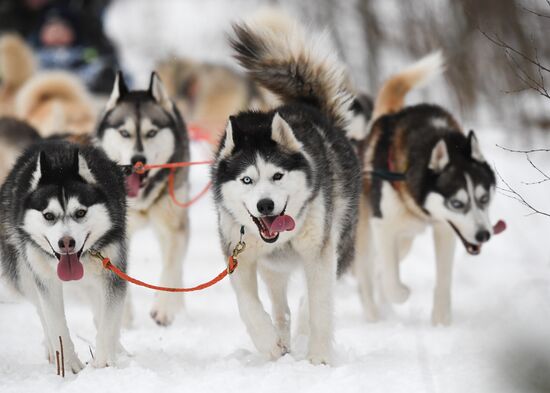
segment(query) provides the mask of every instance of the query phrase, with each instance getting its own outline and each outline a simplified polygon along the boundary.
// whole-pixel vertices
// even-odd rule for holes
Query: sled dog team
[[[473,130],[466,133],[450,113],[438,105],[403,106],[407,92],[442,71],[443,60],[439,52],[428,56],[386,81],[373,104],[350,86],[345,67],[338,61],[324,35],[309,36],[298,24],[282,19],[259,18],[235,25],[230,41],[236,57],[253,81],[278,96],[281,105],[269,111],[243,111],[229,118],[210,172],[223,254],[229,257],[242,234],[246,247],[231,278],[241,318],[257,350],[275,359],[291,351],[290,314],[286,292],[291,272],[301,264],[307,283],[298,321],[298,330],[309,335],[308,359],[314,364],[330,364],[332,350],[334,289],[337,278],[351,268],[359,282],[360,296],[368,319],[376,320],[379,298],[396,303],[406,302],[410,292],[400,279],[400,261],[406,256],[416,235],[429,225],[433,227],[436,262],[436,281],[431,322],[448,326],[451,321],[451,290],[453,257],[457,238],[470,254],[479,254],[484,243],[500,229],[492,227],[488,214],[495,188],[495,175],[485,160]],[[12,119],[0,119],[0,138],[4,146],[20,149],[24,137],[33,142],[17,160],[0,190],[0,242],[2,277],[35,305],[44,330],[48,358],[53,363],[59,335],[63,338],[66,368],[76,373],[84,367],[75,352],[64,313],[63,286],[75,286],[89,297],[97,330],[96,352],[92,364],[97,367],[112,365],[122,350],[119,340],[120,324],[131,317],[126,284],[91,257],[94,251],[108,256],[120,270],[127,270],[127,239],[139,228],[150,223],[161,241],[162,259],[161,286],[182,287],[182,266],[190,231],[187,211],[173,204],[167,191],[169,169],[153,169],[144,173],[123,174],[118,165],[190,161],[189,141],[185,122],[156,74],[152,74],[148,90],[130,92],[120,72],[92,137],[74,137],[65,133],[42,138],[26,123]],[[150,316],[160,325],[169,325],[182,305],[182,295],[158,292]],[[177,199],[188,200],[188,168],[179,168],[174,176]],[[266,284],[273,309],[270,316],[258,296],[258,274]]]

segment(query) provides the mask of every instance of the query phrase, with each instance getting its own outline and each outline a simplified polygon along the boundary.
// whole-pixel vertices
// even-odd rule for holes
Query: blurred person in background
[[[109,93],[114,82],[115,72],[118,66],[115,50],[103,32],[102,16],[109,0],[92,0],[88,1],[74,0],[7,0],[0,3],[0,33],[7,32],[18,32],[32,45],[41,69],[62,69],[75,73],[80,77],[90,90],[96,93]]]

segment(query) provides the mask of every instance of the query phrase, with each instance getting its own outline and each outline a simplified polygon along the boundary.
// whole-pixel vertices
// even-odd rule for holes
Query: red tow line
[[[181,162],[162,164],[144,164],[141,162],[137,162],[132,168],[133,172],[140,174],[144,174],[146,171],[154,169],[170,169],[170,172],[168,180],[168,191],[173,203],[182,208],[188,208],[202,198],[207,193],[211,186],[211,182],[208,182],[206,186],[202,189],[200,193],[195,196],[188,201],[184,202],[178,201],[175,194],[175,172],[177,168],[187,167],[197,165],[209,165],[214,161],[197,161],[195,162]]]

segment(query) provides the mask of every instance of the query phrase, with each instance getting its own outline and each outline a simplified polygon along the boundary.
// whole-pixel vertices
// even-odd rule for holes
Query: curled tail
[[[407,93],[412,89],[426,82],[434,76],[442,72],[444,68],[444,58],[439,50],[423,58],[411,65],[392,77],[384,83],[376,99],[372,119],[373,121],[381,116],[398,111],[404,106],[404,99]]]
[[[11,88],[16,89],[20,88],[33,74],[35,70],[35,60],[31,50],[22,38],[15,34],[5,34],[0,37],[0,75],[2,79],[2,83]]]
[[[281,12],[263,13],[249,22],[233,25],[234,36],[230,38],[230,43],[236,53],[236,58],[253,79],[279,96],[283,102],[303,102],[314,106],[324,113],[336,127],[344,128],[349,121],[352,96],[347,87],[347,77],[345,68],[337,59],[326,34],[322,34],[315,39],[308,39],[303,29]]]

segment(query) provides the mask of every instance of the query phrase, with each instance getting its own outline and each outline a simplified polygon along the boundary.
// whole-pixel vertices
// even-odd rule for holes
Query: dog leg
[[[410,289],[401,282],[399,271],[399,257],[398,240],[394,231],[389,223],[378,222],[372,227],[377,251],[377,256],[381,264],[382,274],[382,283],[385,295],[388,300],[394,303],[402,303],[406,301],[410,294]]]
[[[450,227],[447,223],[438,223],[434,225],[434,237],[436,260],[436,283],[434,293],[432,316],[432,323],[434,326],[439,325],[449,326],[451,322],[451,289],[453,261],[456,243],[455,235]]]
[[[61,284],[56,279],[46,284],[44,288],[37,288],[38,302],[43,316],[47,331],[46,335],[52,348],[60,348],[59,337],[62,338],[64,351],[65,369],[77,373],[85,367],[78,358],[75,352],[73,343],[70,337],[65,316],[64,309],[63,293]]]
[[[332,352],[334,300],[334,290],[336,275],[336,257],[333,245],[331,244],[325,247],[322,252],[320,258],[313,258],[304,259],[304,265],[308,291],[309,313],[309,323],[310,333],[308,358],[312,364],[326,364],[330,363]]]
[[[121,347],[119,342],[122,317],[124,312],[124,294],[117,293],[114,297],[112,293],[116,291],[126,291],[124,283],[120,287],[106,288],[95,295],[102,299],[97,310],[98,314],[93,317],[97,321],[96,352],[92,363],[94,367],[101,368],[114,365],[116,360],[116,356],[119,349]]]
[[[272,318],[283,348],[284,353],[290,352],[290,333],[291,317],[287,299],[287,288],[289,277],[289,273],[285,272],[274,271],[261,265],[260,266],[259,271],[266,285],[272,304]]]
[[[373,293],[373,283],[375,275],[374,266],[374,245],[372,241],[372,234],[370,230],[370,226],[368,214],[365,207],[366,201],[361,200],[359,210],[359,218],[357,226],[357,233],[355,245],[356,252],[355,259],[353,266],[354,273],[357,279],[359,288],[360,296],[365,314],[368,321],[373,322],[378,321],[378,312]]]
[[[157,232],[163,254],[163,263],[160,281],[160,286],[171,287],[182,287],[183,283],[183,261],[187,248],[189,234],[187,213],[183,213],[183,217],[178,217],[179,222],[175,225],[167,225],[167,222],[173,221],[173,218],[167,218],[164,220],[157,220],[158,217],[154,214],[151,215],[155,229]],[[169,326],[173,321],[177,312],[183,307],[183,294],[179,293],[161,292],[156,294],[156,299],[150,314],[157,324],[163,326]],[[181,212],[176,212],[181,215]]]
[[[278,335],[269,315],[265,311],[258,295],[257,278],[257,264],[253,261],[243,256],[239,260],[239,267],[231,276],[231,281],[236,293],[240,315],[254,344],[259,352],[266,354],[272,359],[276,359],[287,353],[287,348],[283,345],[283,341]]]

